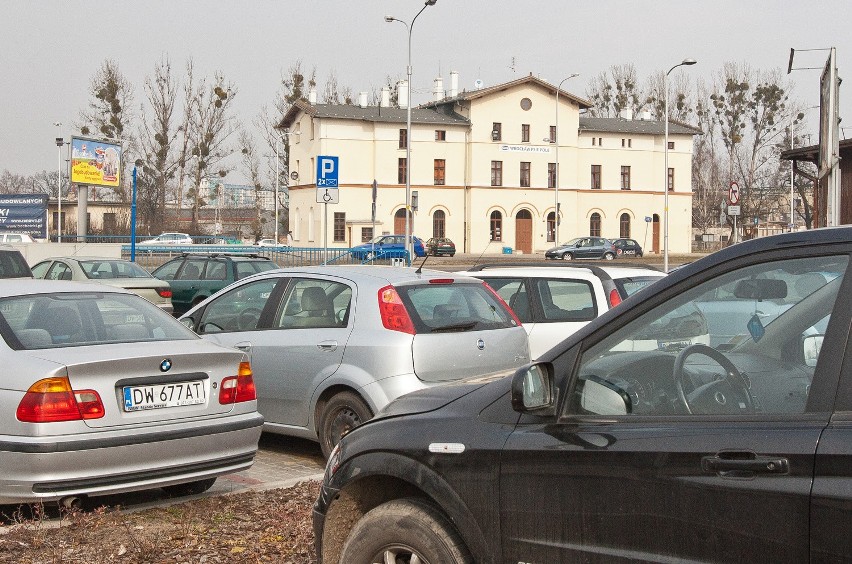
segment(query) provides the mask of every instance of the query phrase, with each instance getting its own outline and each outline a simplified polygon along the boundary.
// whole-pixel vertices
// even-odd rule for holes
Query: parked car
[[[517,314],[529,336],[531,356],[535,359],[598,316],[615,306],[632,294],[665,276],[662,272],[645,267],[577,265],[573,266],[551,263],[499,263],[478,265],[469,271],[458,273],[474,276],[483,280],[496,290]]]
[[[620,238],[612,241],[614,247],[615,247],[618,257],[643,257],[643,250],[640,244],[633,239],[627,238]]]
[[[32,278],[33,276],[29,266],[20,251],[8,244],[0,244],[0,279],[17,278]]]
[[[191,236],[185,233],[163,233],[153,238],[137,243],[137,246],[141,245],[146,246],[176,246],[191,245],[193,244],[193,240]]]
[[[448,238],[430,238],[426,243],[425,247],[427,254],[434,256],[439,256],[446,255],[452,257],[456,254],[456,248],[454,242]]]
[[[256,246],[263,247],[275,247],[280,245],[273,238],[264,238],[257,241]]]
[[[150,301],[168,313],[172,313],[172,292],[169,283],[157,278],[135,263],[121,259],[98,257],[55,257],[41,261],[32,267],[33,277],[51,280],[68,280],[106,284],[127,289]]]
[[[758,238],[724,249],[674,272],[587,324],[534,363],[511,374],[465,381],[398,398],[370,421],[346,435],[331,454],[314,513],[316,551],[322,562],[421,561],[425,562],[714,561],[844,562],[852,550],[852,507],[848,502],[852,481],[852,427],[846,423],[852,410],[852,334],[852,279],[848,276],[852,244],[852,226]],[[736,298],[758,307],[765,299],[786,300],[788,308],[766,324],[757,314],[744,322],[732,321],[737,334],[724,345],[688,344],[695,327],[684,313],[711,299],[724,287],[732,287]],[[826,282],[799,293],[796,282],[819,272]],[[624,351],[624,342],[661,340],[654,349]]]
[[[155,277],[168,282],[171,286],[173,311],[178,317],[189,309],[233,282],[256,273],[278,268],[277,264],[269,258],[251,254],[230,254],[226,253],[198,254],[185,253],[160,266],[151,273]]]
[[[545,254],[545,259],[559,259],[563,260],[588,259],[600,259],[611,260],[617,257],[617,251],[610,240],[598,237],[579,237],[547,250]]]
[[[348,430],[360,424],[401,394],[474,375],[483,375],[520,366],[529,361],[527,338],[516,317],[494,291],[480,281],[443,272],[361,265],[290,268],[253,276],[230,287],[186,313],[180,320],[210,341],[247,350],[252,359],[260,409],[267,431],[318,440],[326,456]]]
[[[0,233],[0,243],[32,243],[36,242],[31,235],[24,233]]]
[[[382,235],[374,238],[371,242],[356,246],[351,248],[351,253],[354,258],[358,260],[367,261],[377,259],[402,258],[405,257],[405,235]],[[415,257],[425,257],[426,253],[423,241],[419,238],[413,235],[413,250]]]
[[[3,378],[0,447],[3,477],[0,481],[0,505],[58,500],[68,508],[81,498],[162,487],[173,494],[199,493],[211,487],[217,476],[244,470],[252,466],[263,421],[257,412],[251,369],[246,353],[221,347],[197,337],[172,317],[134,293],[110,286],[43,280],[1,280],[0,287],[0,363],[6,367]]]

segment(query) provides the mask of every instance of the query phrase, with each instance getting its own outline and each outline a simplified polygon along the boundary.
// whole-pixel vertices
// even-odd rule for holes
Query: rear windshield
[[[509,311],[483,284],[451,283],[447,284],[428,284],[413,286],[401,286],[396,288],[408,311],[418,333],[461,332],[507,328],[517,326]]]
[[[619,292],[623,298],[629,297],[638,291],[663,277],[664,276],[646,276],[642,277],[633,277],[617,279],[613,280]]]
[[[80,261],[80,265],[86,276],[91,279],[133,278],[150,278],[153,276],[135,263],[124,261],[118,261],[98,260],[96,261]]]
[[[134,294],[83,292],[30,295],[0,298],[0,333],[11,349],[26,350],[115,343],[194,339],[198,337],[174,318],[144,299]]]
[[[20,252],[16,250],[0,250],[0,278],[10,278],[33,277],[30,269]]]

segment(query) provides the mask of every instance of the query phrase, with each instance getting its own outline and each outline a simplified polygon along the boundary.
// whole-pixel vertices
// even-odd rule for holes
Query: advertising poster
[[[46,214],[48,194],[2,194],[0,198],[0,232],[19,233],[29,234],[33,237],[42,239],[46,238]]]
[[[121,149],[120,145],[89,139],[72,137],[71,144],[71,183],[76,184],[94,186],[101,186],[116,187],[120,186],[121,164]]]

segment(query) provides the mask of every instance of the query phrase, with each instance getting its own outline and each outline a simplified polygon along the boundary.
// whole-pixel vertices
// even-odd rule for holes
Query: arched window
[[[446,215],[443,210],[436,210],[433,215],[433,231],[432,236],[436,238],[445,238],[445,221]]]
[[[599,213],[595,212],[590,217],[590,231],[589,235],[594,236],[601,237],[601,217]]]
[[[394,234],[405,235],[406,213],[405,208],[399,208],[394,215]],[[408,215],[409,219],[409,227],[411,227],[411,214],[409,211]]]
[[[546,238],[548,242],[555,242],[555,212],[551,212],[547,214],[546,225]]]
[[[502,214],[498,211],[493,211],[490,216],[490,241],[502,241]]]
[[[620,238],[630,238],[630,233],[631,223],[630,216],[627,212],[620,215]]]

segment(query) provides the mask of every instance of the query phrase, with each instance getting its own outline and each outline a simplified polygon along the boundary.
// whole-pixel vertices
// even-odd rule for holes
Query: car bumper
[[[248,469],[253,463],[264,419],[258,413],[249,413],[218,420],[175,424],[135,429],[131,434],[126,430],[51,437],[24,438],[0,435],[0,456],[3,462],[3,472],[0,478],[0,504],[26,503],[57,500],[67,496],[96,496],[155,488],[205,479]]]

